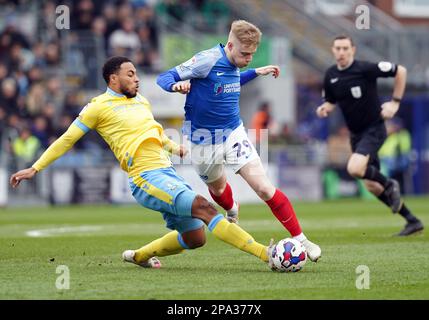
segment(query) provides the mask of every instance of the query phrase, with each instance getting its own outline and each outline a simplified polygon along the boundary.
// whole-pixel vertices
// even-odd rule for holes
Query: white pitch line
[[[93,234],[98,235],[116,235],[120,234],[137,235],[141,234],[154,235],[165,233],[166,229],[163,222],[158,223],[141,223],[137,224],[133,223],[119,224],[88,225],[74,226],[65,226],[53,228],[26,230],[22,230],[25,226],[16,225],[4,227],[0,226],[0,235],[14,235],[18,232],[17,228],[28,237],[50,237],[68,235],[89,235]],[[301,223],[306,230],[332,230],[338,228],[345,228],[349,229],[362,228],[377,228],[379,224],[375,221],[355,221],[351,219],[336,219],[328,223],[325,221],[320,222],[312,220],[301,219]],[[277,231],[284,230],[280,223],[273,219],[269,220],[247,220],[244,216],[240,221],[240,225],[249,232],[264,231]],[[392,220],[383,221],[383,227],[390,227],[397,226],[397,222]]]
[[[91,232],[96,232],[101,230],[104,228],[101,226],[76,226],[74,227],[63,227],[46,229],[32,230],[26,231],[26,235],[30,237],[46,237],[58,235],[68,233]]]

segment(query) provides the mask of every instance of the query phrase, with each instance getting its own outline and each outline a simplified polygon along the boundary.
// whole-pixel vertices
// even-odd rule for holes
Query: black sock
[[[419,221],[410,211],[405,205],[404,203],[398,213],[405,218],[407,222],[413,223]]]
[[[408,222],[409,222],[413,223],[418,221],[418,220],[410,211],[406,206],[403,202],[403,204],[401,208],[398,213]],[[377,197],[377,198],[387,206],[390,208],[390,206],[388,198],[385,194],[385,192],[384,192]]]
[[[388,179],[382,174],[380,172],[375,166],[369,165],[366,170],[365,175],[364,173],[363,179],[366,179],[378,182],[379,183],[385,188],[386,188],[388,183]]]
[[[380,194],[377,198],[387,206],[390,208],[390,203],[387,196],[386,195],[384,190],[383,193]]]

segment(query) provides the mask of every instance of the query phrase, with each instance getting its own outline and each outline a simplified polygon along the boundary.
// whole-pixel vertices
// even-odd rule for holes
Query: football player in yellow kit
[[[138,93],[139,81],[135,67],[128,58],[116,56],[107,60],[103,67],[103,77],[107,84],[106,92],[94,98],[84,107],[79,115],[63,135],[52,144],[31,167],[17,172],[11,176],[10,183],[15,189],[22,180],[33,178],[36,174],[72,148],[74,144],[90,130],[96,130],[107,143],[118,160],[122,169],[128,173],[130,188],[135,199],[143,206],[162,213],[167,227],[174,230],[136,250],[125,250],[122,255],[124,260],[147,268],[160,268],[161,264],[157,257],[181,253],[185,249],[194,249],[202,246],[206,243],[204,225],[219,239],[257,257],[271,266],[269,254],[270,248],[255,241],[253,237],[236,224],[228,222],[205,198],[195,193],[182,177],[178,176],[165,150],[183,157],[187,152],[184,146],[176,144],[165,135],[162,126],[154,119],[149,102]]]

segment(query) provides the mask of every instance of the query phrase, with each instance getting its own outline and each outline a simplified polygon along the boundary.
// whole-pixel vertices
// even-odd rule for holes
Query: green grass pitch
[[[295,207],[306,235],[322,247],[322,259],[316,264],[309,261],[299,273],[275,273],[256,258],[219,241],[208,232],[207,246],[183,254],[161,258],[164,268],[157,270],[144,269],[121,261],[121,252],[126,249],[135,249],[167,232],[160,214],[135,206],[84,206],[18,209],[0,209],[0,299],[429,299],[429,237],[426,229],[422,234],[405,238],[392,237],[405,225],[401,217],[394,215],[376,201],[351,200],[315,203],[295,203]],[[289,236],[266,206],[262,205],[242,206],[240,225],[252,234],[257,241],[267,244],[272,236],[277,240]],[[429,198],[407,198],[408,207],[429,226]],[[55,272],[58,265],[66,265],[70,272],[70,289],[60,291],[55,285],[60,274]],[[355,270],[360,264],[369,267],[369,289],[356,289],[356,280],[359,275]]]

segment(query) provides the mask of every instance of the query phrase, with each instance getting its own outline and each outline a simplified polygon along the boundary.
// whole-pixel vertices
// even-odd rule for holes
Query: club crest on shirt
[[[214,93],[217,95],[221,94],[223,90],[223,86],[222,83],[215,83],[214,88]]]
[[[353,97],[357,99],[362,97],[362,92],[360,86],[356,86],[351,88],[351,93]]]

